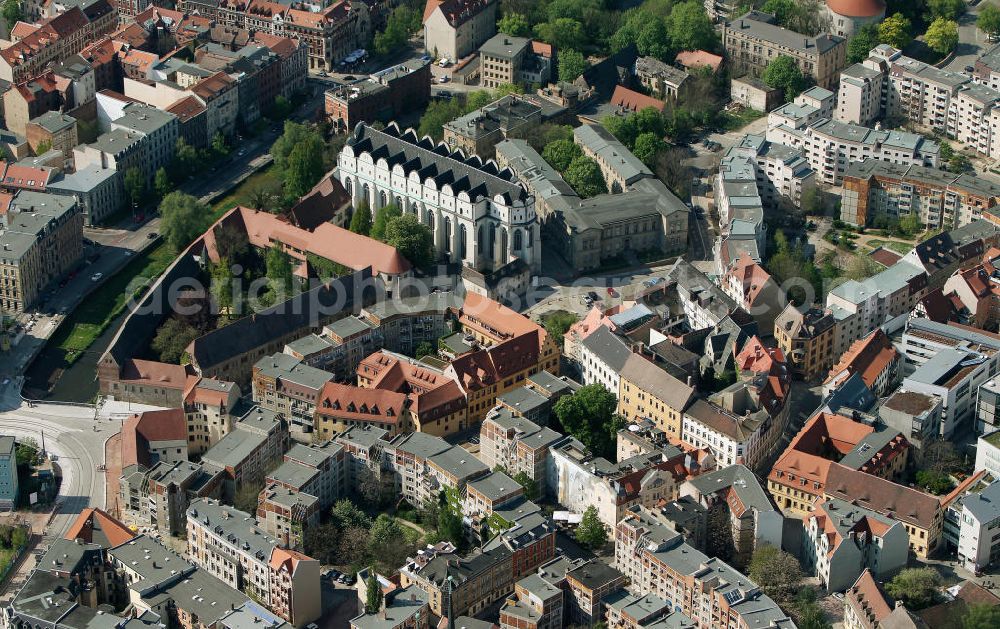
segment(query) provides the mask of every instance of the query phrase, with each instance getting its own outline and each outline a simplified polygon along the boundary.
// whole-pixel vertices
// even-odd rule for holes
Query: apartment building
[[[946,439],[954,434],[974,427],[977,410],[977,396],[979,388],[996,374],[998,358],[997,351],[983,348],[978,351],[948,348],[940,350],[904,379],[901,386],[905,390],[939,397],[942,401],[941,421],[938,436]]]
[[[543,121],[543,113],[541,107],[528,98],[518,95],[506,95],[490,104],[445,123],[443,137],[445,143],[453,150],[460,149],[468,156],[477,155],[486,160],[494,154],[494,148],[499,142],[509,139],[523,139],[529,137]]]
[[[634,73],[637,80],[651,93],[661,100],[674,99],[678,98],[686,87],[684,83],[691,76],[685,71],[665,63],[654,57],[648,56],[638,58],[635,64]]]
[[[490,89],[494,89],[504,84],[521,84],[520,70],[531,50],[531,39],[520,37],[514,37],[500,32],[486,41],[479,47],[480,65],[480,82],[483,87]]]
[[[832,465],[839,465],[871,475],[894,480],[902,477],[909,455],[909,444],[903,435],[894,430],[873,427],[836,414],[820,412],[808,420],[777,460],[768,475],[768,490],[775,502],[782,511],[795,516],[804,516],[810,511],[815,500],[823,496],[829,483],[828,476]]]
[[[254,625],[267,629],[281,629],[287,625],[283,620],[205,571],[199,569],[149,536],[134,537],[123,524],[102,513],[92,513],[87,509],[73,525],[66,539],[54,539],[27,580],[32,586],[19,592],[10,603],[8,620],[11,626],[20,629],[52,622],[52,609],[58,609],[60,624],[70,629],[83,629],[96,623],[120,624],[135,620],[136,614],[147,622],[168,624],[184,629],[234,629]],[[78,579],[84,579],[89,587],[79,589]],[[128,614],[113,610],[129,608]]]
[[[599,383],[612,393],[620,391],[621,372],[632,354],[632,350],[622,337],[618,336],[602,325],[580,343],[580,360],[583,384],[587,385]]]
[[[895,605],[878,586],[870,571],[866,568],[851,587],[845,592],[844,605],[844,624],[846,629],[881,629],[885,627],[899,627],[909,629],[917,629],[922,626],[922,621],[902,605]]]
[[[288,445],[288,428],[283,416],[268,410],[255,406],[233,424],[233,429],[202,455],[202,463],[214,466],[224,471],[226,476],[225,498],[230,500],[244,483],[256,483],[263,479],[267,471],[280,460]]]
[[[672,440],[682,439],[683,415],[695,398],[695,390],[638,354],[629,353],[620,371],[618,395],[618,413],[627,420],[649,419]]]
[[[324,110],[328,120],[340,131],[349,132],[359,123],[388,122],[409,111],[420,109],[430,101],[431,74],[429,61],[408,60],[400,64],[389,67],[362,79],[326,91],[324,97]]]
[[[856,226],[866,226],[877,216],[901,217],[916,213],[922,224],[937,229],[952,229],[964,226],[982,218],[985,213],[994,211],[1000,200],[1000,186],[986,180],[966,174],[956,175],[924,166],[893,164],[873,159],[851,163],[844,175],[841,220]]]
[[[670,607],[692,619],[698,627],[719,627],[723,626],[784,628],[793,626],[792,622],[777,605],[743,574],[716,558],[710,558],[687,544],[682,536],[648,509],[637,505],[629,508],[615,528],[615,565],[630,580],[633,591],[655,595],[667,602]]]
[[[96,226],[120,210],[125,205],[125,194],[122,174],[111,168],[105,168],[95,165],[81,166],[74,173],[66,174],[50,182],[46,189],[48,193],[74,197],[80,203],[84,217],[85,225]]]
[[[499,622],[500,629],[562,629],[564,612],[564,591],[539,575],[530,575],[515,583],[513,594],[506,599],[500,609]]]
[[[835,353],[836,320],[830,311],[817,308],[800,309],[790,302],[775,320],[774,335],[777,346],[782,350],[794,375],[805,380],[812,380],[825,374],[832,366],[834,361],[839,354]]]
[[[459,385],[458,376],[400,354],[394,354],[383,350],[365,358],[357,367],[358,385],[363,388],[382,390],[405,395],[405,402],[396,397],[385,399],[384,405],[392,398],[407,412],[395,411],[400,420],[412,425],[417,431],[438,436],[444,436],[465,429],[471,420],[470,413],[471,407],[483,412],[494,405],[495,397],[489,398],[490,387],[478,387],[472,396]],[[318,414],[321,427],[330,429],[329,419],[339,417],[333,408],[321,408]],[[343,418],[352,421],[365,420],[363,416],[349,416]],[[378,399],[374,393],[367,397],[371,400]],[[365,399],[365,393],[358,393],[359,399]]]
[[[355,387],[327,381],[323,386],[318,397],[313,421],[315,433],[319,439],[329,439],[351,427],[373,426],[385,430],[390,438],[412,431],[415,427],[409,409],[412,403],[409,397],[405,394],[383,389]]]
[[[668,602],[652,594],[646,594],[642,596],[631,594],[624,590],[615,594],[605,602],[607,623],[608,629],[643,629],[660,626],[675,629],[695,629],[696,625],[691,619],[680,612],[673,610]]]
[[[711,453],[720,467],[741,464],[755,470],[767,452],[768,437],[774,424],[765,410],[747,408],[745,414],[711,401],[698,399],[684,412],[680,438],[684,443],[696,448],[705,450]]]
[[[1000,431],[995,430],[979,437],[977,441],[977,451],[974,469],[977,471],[984,470],[991,475],[1000,479]]]
[[[726,268],[720,282],[723,291],[733,299],[739,306],[756,320],[760,330],[769,331],[773,330],[775,320],[783,309],[784,296],[780,288],[769,273],[747,253],[743,253]]]
[[[32,307],[46,288],[57,281],[74,267],[82,254],[83,236],[83,216],[80,205],[74,198],[21,189],[10,200],[5,212],[0,217],[0,309],[15,313],[23,312]]]
[[[597,509],[600,520],[611,530],[630,506],[638,504],[652,508],[661,501],[669,501],[677,498],[680,485],[686,479],[706,471],[696,457],[675,446],[668,446],[655,452],[612,463],[602,457],[595,457],[580,443],[573,438],[551,449],[552,471],[549,477],[554,484],[552,492],[558,503],[574,513],[584,513],[591,505]]]
[[[424,49],[436,59],[446,59],[454,63],[468,56],[496,34],[496,22],[499,2],[495,0],[429,0],[425,6],[423,18],[424,32]]]
[[[250,4],[232,4],[209,0],[183,0],[177,4],[177,9],[188,14],[198,14],[213,21],[219,26],[241,29],[252,32],[262,31],[267,34],[300,41],[308,48],[308,70],[313,71],[333,71],[339,61],[371,41],[372,33],[371,17],[369,7],[366,3],[340,0],[312,7],[293,7],[275,3],[266,5]]]
[[[824,383],[824,395],[828,395],[850,377],[859,373],[865,385],[878,397],[883,397],[895,388],[897,371],[901,355],[895,348],[889,338],[881,328],[877,328],[863,338],[854,342],[833,367]]]
[[[730,524],[737,562],[744,566],[755,550],[765,544],[781,548],[783,534],[782,529],[783,515],[774,506],[767,493],[750,469],[740,464],[735,464],[702,475],[684,482],[680,489],[680,498],[689,498],[706,511],[706,519],[714,510],[725,510]],[[687,543],[696,543],[689,539]]]
[[[523,473],[536,482],[541,490],[545,491],[551,484],[548,474],[551,449],[567,438],[548,427],[541,426],[527,419],[513,414],[510,410],[501,407],[491,410],[481,424],[479,458],[490,470],[501,466],[514,476]]]
[[[838,592],[848,589],[859,577],[863,571],[868,570],[881,581],[889,579],[907,565],[909,539],[902,523],[871,510],[837,499],[820,499],[815,504],[812,512],[804,516],[803,558],[807,569],[815,574],[829,591]]]
[[[675,293],[691,331],[718,327],[721,322],[740,310],[739,304],[703,273],[682,258],[678,258],[666,275],[666,287],[668,294]]]
[[[804,75],[813,77],[818,87],[829,88],[837,83],[840,70],[846,65],[847,40],[843,37],[824,33],[812,38],[778,26],[774,16],[757,11],[750,11],[742,16],[722,24],[721,38],[727,54],[735,68],[757,74],[762,73],[770,61],[782,55],[793,58]]]
[[[295,627],[304,627],[321,616],[320,565],[318,561],[300,553],[285,548],[258,528],[252,516],[211,499],[200,499],[192,502],[187,511],[187,555],[193,563],[224,582],[228,586],[261,601],[272,611]]]
[[[252,382],[252,395],[254,402],[264,409],[281,414],[290,422],[290,430],[300,440],[308,439],[314,428],[314,419],[324,386],[333,380],[333,374],[304,364],[292,356],[282,353],[275,353],[256,362],[253,367]]]
[[[920,135],[901,131],[877,130],[851,123],[819,117],[819,109],[810,105],[797,105],[791,104],[774,111],[769,116],[766,138],[771,141],[802,149],[819,182],[839,186],[850,164],[869,159],[873,159],[900,165],[913,165],[936,168],[939,162],[940,148],[939,144]]]
[[[440,493],[447,490],[458,498],[464,494],[466,484],[470,481],[486,475],[490,470],[474,456],[462,448],[450,445],[441,438],[416,432],[399,436],[383,446],[384,460],[391,474],[395,492],[413,505],[424,505],[428,499],[437,499]]]
[[[234,410],[241,396],[241,391],[235,383],[208,378],[199,378],[197,384],[186,393],[183,406],[187,425],[189,454],[202,454],[213,446],[232,429]]]
[[[829,466],[822,495],[827,499],[836,498],[902,522],[909,537],[909,549],[919,558],[927,558],[933,555],[941,543],[944,522],[943,507],[939,498],[899,484],[881,476],[873,475],[861,469],[855,469],[833,461]]]
[[[36,76],[51,64],[57,64],[78,53],[88,44],[114,30],[117,26],[117,15],[113,6],[106,0],[99,0],[84,6],[75,6],[57,15],[40,20],[37,24],[25,25],[11,45],[0,52],[0,79],[13,83],[20,83]]]
[[[1000,561],[1000,502],[1000,481],[988,472],[979,472],[967,483],[963,483],[952,495],[958,494],[947,503],[945,533],[947,538],[949,525],[955,526],[950,517],[954,510],[958,524],[957,549],[958,561],[969,571],[978,574]]]
[[[128,482],[121,483],[121,503],[124,515],[138,525],[149,526],[164,535],[178,535],[186,531],[186,513],[191,501],[201,498],[221,498],[224,482],[224,473],[216,467],[183,461],[166,462],[161,460],[145,473],[127,475]]]
[[[57,150],[67,156],[72,154],[72,149],[78,144],[77,121],[72,116],[54,111],[50,111],[29,121],[25,129],[25,136],[33,151],[39,155],[48,151],[38,151],[48,146],[48,150]]]

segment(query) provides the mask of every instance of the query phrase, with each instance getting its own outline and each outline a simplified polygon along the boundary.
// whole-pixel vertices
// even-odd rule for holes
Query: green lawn
[[[722,112],[723,120],[722,126],[725,131],[735,131],[756,120],[765,115],[764,113],[744,106],[739,112]]]
[[[885,248],[896,252],[902,255],[906,254],[915,246],[911,243],[908,243],[892,241],[886,241],[874,239],[868,241],[867,245],[873,250],[881,246]]]
[[[282,184],[275,168],[273,163],[252,175],[236,188],[213,204],[213,214],[216,219],[238,205],[249,205],[251,193],[259,187],[271,192],[276,198],[280,197]]]
[[[136,278],[152,279],[158,277],[174,259],[173,251],[162,242],[134,258],[122,269],[86,298],[71,314],[49,341],[49,345],[65,351],[65,361],[71,365],[97,338],[124,309],[128,300],[138,288],[130,285]]]

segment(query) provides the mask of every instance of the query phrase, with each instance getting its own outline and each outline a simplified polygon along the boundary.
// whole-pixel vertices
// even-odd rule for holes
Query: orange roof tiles
[[[311,561],[312,558],[302,553],[296,551],[275,546],[269,559],[269,565],[271,569],[277,571],[283,568],[287,568],[290,573],[294,574],[300,561]]]
[[[526,317],[495,301],[469,291],[465,297],[460,318],[462,325],[467,326],[476,330],[485,336],[499,342],[533,331],[538,331],[538,339],[540,348],[547,338],[547,333],[545,328]]]
[[[611,104],[625,109],[631,112],[636,112],[646,108],[651,107],[658,111],[662,112],[665,107],[665,102],[632,90],[618,84],[611,98]]]
[[[831,463],[828,470],[824,494],[833,497],[926,529],[933,529],[935,519],[942,509],[940,500],[936,497],[882,478],[836,463]]]
[[[137,465],[149,466],[153,463],[149,451],[150,443],[164,441],[187,441],[187,426],[183,409],[165,409],[134,414],[125,420],[122,431],[121,454],[123,466]]]
[[[553,55],[553,47],[551,44],[539,41],[533,40],[531,42],[532,52],[537,55],[547,58],[551,58]]]
[[[329,415],[361,422],[373,422],[383,424],[396,424],[404,414],[408,405],[407,395],[395,391],[377,388],[364,388],[329,382],[324,385],[317,400],[316,415]]]
[[[0,160],[0,185],[4,188],[13,188],[40,191],[45,190],[52,174],[52,169],[45,167],[32,167],[19,165],[15,163],[10,163]]]
[[[696,50],[692,51],[681,51],[676,55],[675,60],[686,68],[705,67],[711,68],[713,72],[717,72],[723,61],[723,57],[701,50]]]
[[[564,335],[564,339],[583,341],[599,327],[604,326],[614,331],[615,327],[611,320],[598,306],[593,306],[584,318],[572,324]]]
[[[218,254],[215,247],[215,227],[225,224],[241,223],[251,243],[258,248],[267,249],[276,241],[303,251],[307,251],[356,270],[371,267],[375,273],[397,275],[409,272],[411,264],[393,247],[329,223],[324,223],[311,232],[289,224],[276,215],[243,207],[237,207],[218,221],[205,235],[204,240],[212,261],[218,261]]]
[[[183,366],[138,359],[131,359],[123,367],[121,380],[127,382],[146,382],[161,388],[169,388],[184,391],[189,373],[188,369]]]
[[[19,20],[10,31],[10,39],[13,41],[21,39],[35,32],[39,27],[34,24],[30,24]]]
[[[765,269],[754,261],[747,253],[743,252],[726,274],[723,280],[724,286],[729,278],[733,278],[741,284],[745,296],[743,305],[753,305],[768,281],[772,279]]]
[[[135,537],[134,533],[124,524],[116,519],[106,512],[98,508],[84,508],[66,533],[64,539],[73,540],[79,539],[87,543],[99,544],[107,548],[118,546],[127,542]]]
[[[854,421],[844,416],[826,413],[819,413],[810,419],[792,440],[773,466],[768,476],[769,480],[782,485],[790,485],[803,492],[816,496],[821,495],[832,460],[823,456],[831,450],[841,456],[845,455],[866,436],[874,432],[874,428]],[[799,478],[808,482],[804,485],[800,483]],[[795,480],[789,480],[788,476],[794,476]],[[818,488],[812,483],[819,483]]]
[[[824,384],[838,384],[855,373],[859,374],[867,387],[874,389],[880,375],[886,372],[898,359],[900,354],[895,348],[887,335],[880,328],[876,328],[867,336],[852,343],[848,350],[841,356],[837,364],[830,370],[829,375]]]
[[[232,87],[235,82],[226,73],[221,71],[200,81],[190,88],[190,91],[204,100],[209,101],[215,98]]]
[[[206,111],[206,107],[194,96],[188,96],[177,101],[165,109],[167,111],[174,114],[182,124],[201,113]]]

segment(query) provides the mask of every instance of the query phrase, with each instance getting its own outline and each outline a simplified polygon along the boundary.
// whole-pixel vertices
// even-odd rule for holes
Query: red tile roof
[[[539,348],[547,340],[547,334],[546,329],[530,319],[495,301],[469,291],[465,298],[460,316],[460,324],[473,329],[496,342],[500,342],[535,330],[538,334]]]
[[[124,524],[116,519],[106,512],[98,508],[84,508],[66,533],[64,539],[73,540],[79,539],[87,543],[99,544],[107,548],[118,546],[127,542],[135,537],[134,533]]]
[[[317,416],[329,416],[348,419],[359,422],[371,422],[381,424],[397,424],[404,415],[409,403],[405,394],[390,390],[375,388],[364,388],[329,382],[324,385],[317,400],[316,411]]]
[[[167,111],[174,114],[182,124],[186,122],[205,111],[206,108],[196,96],[188,96],[177,101],[165,109]]]
[[[871,252],[868,256],[883,266],[888,267],[893,265],[903,257],[900,254],[880,246]]]
[[[754,261],[747,253],[743,252],[726,274],[722,281],[723,286],[727,285],[728,278],[732,278],[741,284],[744,296],[744,306],[753,306],[768,282],[772,279],[765,269]]]
[[[125,382],[145,382],[160,388],[166,388],[184,391],[188,376],[191,372],[188,367],[152,361],[137,359],[131,359],[123,366],[121,380]]]
[[[625,109],[631,112],[636,112],[649,107],[652,107],[658,111],[662,112],[665,107],[665,102],[618,85],[615,89],[611,99],[611,104]]]
[[[266,249],[279,242],[304,252],[310,252],[355,270],[371,267],[375,273],[394,275],[406,273],[413,267],[394,247],[328,223],[321,224],[312,232],[292,225],[276,215],[243,207],[238,207],[222,217],[205,235],[204,242],[212,261],[218,261],[218,253],[216,249],[215,229],[222,224],[234,225],[245,231],[251,244],[262,249]]]
[[[887,335],[879,327],[865,337],[854,342],[840,358],[837,364],[830,370],[829,375],[824,384],[839,384],[855,373],[860,375],[866,386],[873,390],[880,375],[884,373],[898,360],[900,355]]]
[[[187,441],[187,426],[183,409],[165,409],[134,414],[125,421],[122,431],[122,467],[139,464],[149,467],[152,462],[149,451],[152,443],[166,441]]]
[[[675,61],[687,68],[702,67],[706,66],[711,68],[713,72],[717,72],[723,61],[723,57],[701,50],[693,51],[681,51],[675,56]]]
[[[925,529],[933,529],[935,519],[942,509],[940,500],[936,497],[882,478],[836,463],[830,463],[824,490],[825,495],[840,499]]]

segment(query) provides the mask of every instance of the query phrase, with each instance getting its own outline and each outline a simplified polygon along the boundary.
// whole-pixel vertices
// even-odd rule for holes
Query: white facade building
[[[431,229],[437,254],[444,260],[481,270],[497,270],[519,257],[535,271],[539,269],[541,258],[538,220],[535,211],[535,200],[508,170],[501,171],[492,160],[483,163],[480,158],[450,151],[443,143],[437,145],[429,138],[420,139],[413,130],[402,131],[393,123],[382,132],[360,123],[339,155],[337,175],[356,206],[366,201],[373,212],[393,202]]]

